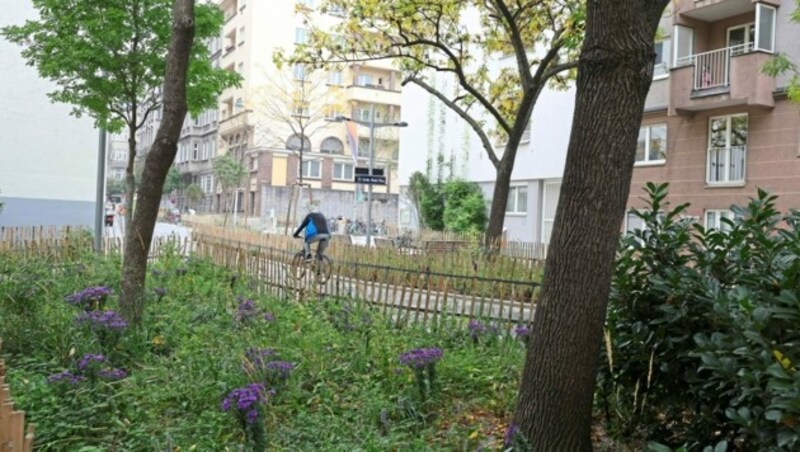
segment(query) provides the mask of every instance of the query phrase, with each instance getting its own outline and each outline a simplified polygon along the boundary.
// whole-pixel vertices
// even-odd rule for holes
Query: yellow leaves
[[[469,439],[474,440],[478,438],[479,434],[478,430],[474,431],[469,435]]]
[[[773,355],[778,363],[788,372],[793,375],[796,371],[790,359],[784,355],[777,349],[773,349]]]
[[[166,342],[164,337],[162,335],[158,335],[154,337],[153,337],[151,341],[151,344],[155,346],[163,346]]]

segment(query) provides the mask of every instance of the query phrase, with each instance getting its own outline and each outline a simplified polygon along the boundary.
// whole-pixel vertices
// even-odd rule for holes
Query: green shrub
[[[775,208],[775,198],[762,191],[744,208],[734,207],[735,221],[724,220],[728,230],[707,230],[683,216],[686,204],[666,211],[667,185],[648,184],[649,208],[636,214],[644,221],[645,227],[623,237],[613,279],[602,359],[598,377],[597,403],[613,436],[628,441],[648,440],[691,450],[700,447],[731,446],[742,450],[792,448],[800,446],[800,380],[795,365],[800,357],[798,321],[800,317],[798,294],[800,287],[800,218],[794,213],[782,218]]]

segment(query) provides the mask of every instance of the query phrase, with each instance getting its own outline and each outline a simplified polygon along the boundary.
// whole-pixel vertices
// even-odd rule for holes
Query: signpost
[[[374,185],[386,185],[386,177],[382,168],[373,168],[371,174],[369,168],[361,167],[355,167],[355,182],[359,184]]]

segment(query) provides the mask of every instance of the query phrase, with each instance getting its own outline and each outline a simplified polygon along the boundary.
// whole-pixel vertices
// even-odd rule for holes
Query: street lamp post
[[[375,123],[375,104],[372,104],[370,110],[370,121],[368,122],[357,120],[342,116],[337,116],[333,121],[340,122],[350,121],[363,126],[369,127],[370,131],[370,139],[368,167],[370,177],[373,174],[375,147],[374,148],[375,129],[385,127],[406,127],[409,125],[405,122],[379,123]],[[371,247],[372,243],[372,195],[373,191],[372,184],[368,184],[367,209],[367,247]]]

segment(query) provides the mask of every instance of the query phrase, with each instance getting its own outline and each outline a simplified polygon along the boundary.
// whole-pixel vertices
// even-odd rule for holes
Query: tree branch
[[[488,156],[495,168],[499,167],[500,162],[496,155],[492,144],[485,132],[477,121],[473,118],[461,108],[443,94],[420,78],[413,76],[409,76],[403,81],[402,85],[409,83],[414,83],[428,92],[437,98],[467,122],[473,130],[477,133]]]

